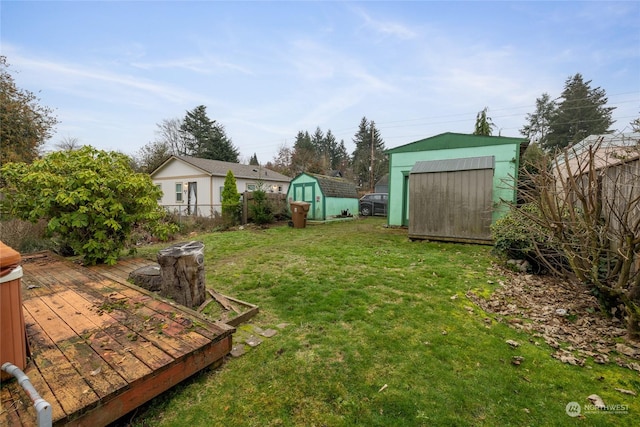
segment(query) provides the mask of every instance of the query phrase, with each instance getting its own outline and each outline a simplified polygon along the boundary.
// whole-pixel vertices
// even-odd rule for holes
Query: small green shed
[[[355,184],[343,178],[333,177],[317,174],[304,172],[294,178],[290,183],[287,198],[289,202],[294,201],[303,201],[311,204],[307,217],[310,220],[318,220],[323,221],[332,218],[344,216],[344,214],[353,215],[358,214],[359,202],[357,190]]]
[[[427,238],[436,237],[446,240],[488,240],[486,232],[488,226],[506,213],[508,207],[504,202],[515,202],[519,165],[521,157],[529,142],[525,138],[444,133],[385,151],[389,156],[389,205],[388,224],[392,226],[408,226],[416,239],[423,235]],[[468,219],[475,215],[481,220],[483,232],[479,235],[474,231],[467,236],[463,233],[446,234],[452,230],[465,231],[465,223],[458,227],[458,217],[454,222],[446,223],[457,212],[464,212]],[[479,187],[480,176],[485,184]],[[410,180],[416,181],[411,185]],[[440,228],[436,229],[439,222]]]

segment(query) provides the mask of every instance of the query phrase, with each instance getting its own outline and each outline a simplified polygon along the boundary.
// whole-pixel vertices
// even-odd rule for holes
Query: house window
[[[163,196],[162,183],[154,185],[156,186],[156,187],[160,192],[159,196],[157,200],[160,201],[161,201]]]
[[[248,189],[246,190],[252,192],[257,190],[257,185],[254,183],[250,184],[247,184],[246,188]]]
[[[223,199],[223,194],[224,188],[222,185],[219,189],[221,190],[219,192],[220,196],[220,200],[222,203]]]
[[[181,183],[177,183],[175,184],[176,198],[176,202],[183,202],[183,184]]]

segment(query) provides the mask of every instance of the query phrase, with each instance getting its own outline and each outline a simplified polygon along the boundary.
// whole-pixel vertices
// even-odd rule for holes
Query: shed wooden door
[[[314,219],[315,203],[316,183],[307,182],[305,183],[299,183],[293,184],[293,192],[295,201],[302,201],[307,202],[311,204],[307,217],[309,219]]]
[[[410,196],[409,211],[409,237],[413,239],[426,239],[483,243],[491,241],[490,227],[492,215],[493,169],[477,169],[473,170],[443,171],[424,173],[411,173],[409,181],[409,192]]]

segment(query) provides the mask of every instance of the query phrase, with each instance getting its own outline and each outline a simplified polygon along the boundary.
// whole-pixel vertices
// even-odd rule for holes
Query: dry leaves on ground
[[[499,272],[507,278],[506,282],[501,282],[492,295],[487,299],[482,298],[470,291],[466,295],[486,312],[495,314],[496,321],[506,322],[513,328],[532,333],[533,337],[541,338],[555,350],[553,357],[567,363],[582,366],[590,356],[596,364],[614,362],[621,366],[640,372],[640,342],[628,340],[624,322],[618,318],[607,316],[601,312],[597,299],[582,285],[557,278],[514,273],[510,271],[504,270]]]

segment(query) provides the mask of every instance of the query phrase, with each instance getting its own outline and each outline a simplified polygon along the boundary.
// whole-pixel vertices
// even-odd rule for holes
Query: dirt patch
[[[595,363],[615,363],[620,366],[640,372],[640,342],[630,340],[627,336],[624,321],[616,316],[619,312],[608,315],[602,312],[597,300],[585,286],[556,278],[514,273],[503,269],[500,273],[508,279],[504,282],[499,282],[497,288],[487,300],[471,292],[466,295],[485,311],[493,314],[496,321],[508,323],[512,328],[532,333],[533,337],[540,338],[555,350],[552,356],[566,363],[583,366],[588,359],[592,358]]]

